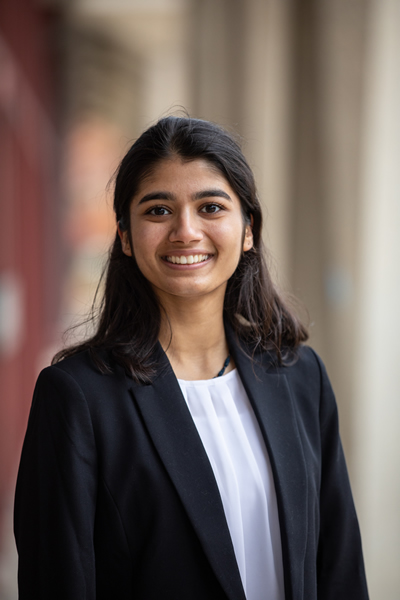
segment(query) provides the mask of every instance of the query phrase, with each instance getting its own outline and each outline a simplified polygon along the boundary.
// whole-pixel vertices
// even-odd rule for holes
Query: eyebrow
[[[205,198],[212,198],[221,197],[226,199],[232,202],[232,197],[224,191],[217,188],[196,192],[193,197],[193,200],[197,200]],[[154,200],[164,200],[173,201],[176,199],[174,195],[169,192],[159,191],[154,191],[156,192],[151,192],[142,197],[139,202],[138,205]]]

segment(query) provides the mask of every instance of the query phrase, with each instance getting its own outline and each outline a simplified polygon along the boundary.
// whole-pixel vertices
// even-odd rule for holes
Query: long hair
[[[130,232],[130,205],[143,179],[151,173],[160,161],[177,157],[187,161],[198,159],[206,160],[224,176],[239,198],[244,222],[252,222],[253,248],[242,253],[238,266],[228,282],[224,302],[224,316],[240,339],[250,344],[255,352],[259,349],[273,353],[282,364],[296,347],[308,338],[306,329],[285,302],[274,285],[267,267],[262,237],[262,214],[253,174],[238,144],[232,136],[215,124],[202,120],[170,116],[162,119],[143,133],[131,147],[120,163],[115,180],[114,211],[121,229]],[[84,350],[89,350],[96,364],[102,372],[110,371],[110,366],[102,350],[107,350],[135,381],[149,382],[156,371],[155,353],[161,322],[161,309],[151,286],[139,269],[134,256],[128,256],[123,253],[120,237],[117,232],[105,271],[105,283],[94,335],[82,343],[62,350],[55,355],[53,363]]]

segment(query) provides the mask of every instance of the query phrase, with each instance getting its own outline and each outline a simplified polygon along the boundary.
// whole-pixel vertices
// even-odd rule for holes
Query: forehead
[[[237,197],[224,175],[211,163],[204,159],[196,159],[188,161],[178,157],[176,158],[163,160],[156,164],[152,170],[141,180],[137,193],[135,195],[134,200],[138,198],[149,191],[173,191],[179,194],[179,191],[191,193],[198,192],[202,188],[213,187],[217,186]]]

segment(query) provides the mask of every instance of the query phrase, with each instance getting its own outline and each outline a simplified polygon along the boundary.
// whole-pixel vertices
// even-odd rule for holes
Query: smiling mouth
[[[180,264],[184,265],[189,264],[194,264],[204,262],[213,256],[212,254],[195,254],[197,255],[182,256],[184,255],[178,256],[166,256],[162,258],[166,261],[175,264]]]

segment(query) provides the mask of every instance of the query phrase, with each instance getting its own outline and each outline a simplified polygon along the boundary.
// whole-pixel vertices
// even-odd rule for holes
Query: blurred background
[[[281,287],[295,294],[307,308],[311,327],[311,343],[326,363],[339,403],[341,431],[361,526],[371,599],[399,600],[400,596],[400,437],[399,432],[400,400],[400,0],[2,0],[0,7],[0,600],[15,600],[17,559],[12,534],[12,503],[17,467],[36,377],[63,343],[62,332],[87,312],[115,229],[111,207],[113,194],[105,188],[125,151],[142,130],[164,115],[185,110],[192,116],[215,121],[242,136],[244,150],[253,168],[267,216],[265,238],[272,255],[272,269]]]

